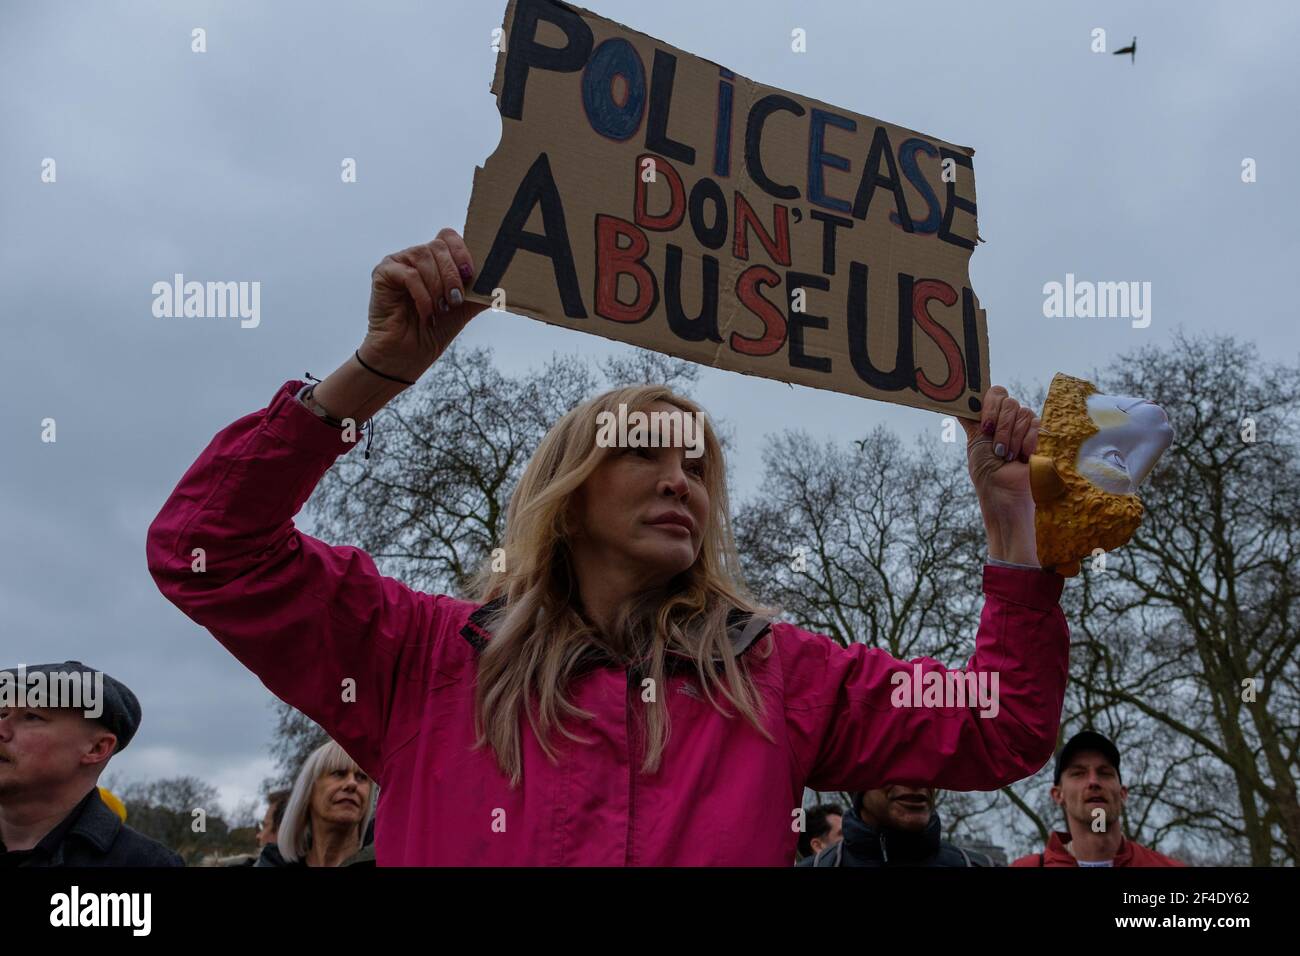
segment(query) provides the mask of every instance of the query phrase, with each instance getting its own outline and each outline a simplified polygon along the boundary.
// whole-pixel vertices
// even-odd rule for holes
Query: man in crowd
[[[273,846],[278,843],[280,827],[291,793],[287,788],[268,793],[266,811],[256,830],[255,839],[259,852],[238,854],[226,857],[218,856],[211,857],[207,865],[227,867],[248,867],[255,866],[261,850],[269,845]]]
[[[1085,730],[1072,737],[1061,749],[1056,760],[1051,798],[1063,810],[1068,832],[1053,832],[1043,852],[1028,855],[1015,861],[1012,866],[1081,867],[1170,867],[1186,865],[1125,838],[1122,832],[1122,813],[1128,794],[1120,773],[1120,753],[1112,741],[1096,731]]]
[[[934,808],[935,789],[900,785],[887,787],[855,794],[852,807],[843,819],[843,839],[799,864],[803,866],[856,866],[860,867],[899,866],[950,867],[993,866],[993,861],[982,853],[962,848],[941,839],[941,820]]]
[[[278,840],[278,832],[290,796],[291,790],[283,789],[272,792],[267,796],[268,803],[266,812],[256,836],[258,848],[264,847],[269,844],[275,844]]]
[[[129,828],[101,798],[96,783],[113,755],[125,748],[139,727],[142,707],[126,685],[75,660],[0,672],[0,832],[0,867],[117,866],[184,866],[181,856]],[[77,685],[100,688],[94,701],[80,700],[73,707],[59,695]]]
[[[818,853],[840,841],[842,834],[842,821],[843,811],[840,805],[831,803],[817,805],[807,810],[805,816],[805,827],[798,840],[798,850],[800,858],[800,865],[811,865],[803,862],[810,861]]]

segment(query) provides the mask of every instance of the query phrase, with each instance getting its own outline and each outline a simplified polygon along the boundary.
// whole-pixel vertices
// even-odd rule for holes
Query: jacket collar
[[[935,856],[940,850],[941,821],[937,812],[933,812],[925,828],[917,832],[905,831],[890,827],[877,827],[868,824],[861,819],[855,809],[850,809],[842,818],[843,841],[848,852],[857,857],[864,857],[884,863],[918,862]]]
[[[100,798],[97,789],[93,789],[75,812],[76,820],[68,833],[68,837],[75,836],[80,837],[94,846],[101,852],[107,852],[112,846],[123,825],[119,817]]]
[[[121,819],[100,799],[97,787],[93,789],[71,810],[65,818],[42,838],[34,848],[38,855],[56,865],[63,863],[68,839],[75,836],[89,843],[102,853],[106,853],[113,844],[122,825]]]
[[[1046,860],[1059,864],[1077,866],[1078,862],[1076,858],[1067,847],[1073,837],[1067,832],[1053,831],[1050,837],[1044,854]],[[1133,854],[1133,842],[1122,836],[1120,845],[1113,860],[1113,866],[1119,867],[1131,865]]]
[[[771,628],[771,622],[734,607],[728,616],[728,632],[734,656],[739,657],[757,642],[759,638]],[[489,617],[506,604],[503,596],[482,605],[470,614],[467,622],[460,632],[462,637],[477,651],[482,651],[491,636],[485,625]],[[669,655],[689,660],[678,652],[670,650]],[[722,663],[717,658],[714,663]]]

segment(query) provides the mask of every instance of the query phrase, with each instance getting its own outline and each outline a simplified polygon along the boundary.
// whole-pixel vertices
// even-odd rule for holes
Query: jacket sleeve
[[[211,633],[277,696],[318,722],[371,776],[380,776],[383,735],[400,681],[416,679],[428,669],[419,665],[435,632],[434,619],[449,599],[417,592],[379,572],[370,556],[357,548],[332,546],[296,530],[293,519],[334,460],[354,447],[343,431],[322,421],[295,398],[303,382],[286,382],[266,408],[238,420],[218,433],[186,472],[149,528],[146,546],[149,570],[164,596]]]
[[[846,650],[828,638],[783,624],[776,627],[785,680],[786,719],[796,771],[810,788],[822,791],[875,789],[895,782],[963,791],[993,790],[1033,774],[1047,762],[1055,747],[1068,669],[1069,630],[1058,602],[1065,580],[1047,571],[985,566],[983,580],[985,598],[974,653],[964,669],[950,671],[931,658],[903,662],[878,649],[858,644]],[[987,704],[981,704],[976,696],[982,683]],[[966,706],[943,706],[959,702],[958,685]]]

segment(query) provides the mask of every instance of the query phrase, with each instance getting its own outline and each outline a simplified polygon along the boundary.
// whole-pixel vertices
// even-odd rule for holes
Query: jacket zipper
[[[635,745],[635,698],[641,682],[639,667],[634,665],[628,671],[628,684],[625,715],[628,756],[628,805],[627,832],[625,846],[625,866],[633,866],[635,858],[633,843],[635,812],[635,782],[637,763],[637,749]]]

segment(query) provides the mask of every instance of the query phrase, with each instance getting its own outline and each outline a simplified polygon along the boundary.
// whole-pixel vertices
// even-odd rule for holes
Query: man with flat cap
[[[101,798],[96,783],[112,756],[126,747],[140,725],[141,707],[135,695],[124,684],[77,661],[0,670],[0,869],[16,867],[184,866],[178,854],[131,829]]]
[[[1122,832],[1122,813],[1128,794],[1120,774],[1120,753],[1112,741],[1096,731],[1086,729],[1070,738],[1057,754],[1051,798],[1064,812],[1069,832],[1053,832],[1044,851],[1020,858],[1011,865],[1019,867],[1181,867],[1185,864],[1127,839]]]

